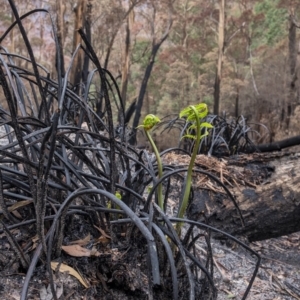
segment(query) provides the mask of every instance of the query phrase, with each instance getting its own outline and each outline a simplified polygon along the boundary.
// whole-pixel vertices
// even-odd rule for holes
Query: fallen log
[[[300,135],[298,135],[296,136],[287,138],[287,139],[282,140],[270,143],[256,145],[250,146],[246,149],[247,154],[248,153],[259,152],[263,152],[280,151],[286,148],[294,146],[300,145]]]
[[[204,169],[214,174],[226,185],[237,201],[245,223],[243,227],[238,213],[232,201],[227,195],[222,187],[207,177],[195,179],[194,198],[188,210],[188,218],[200,221],[207,221],[210,225],[236,236],[244,236],[250,241],[262,240],[289,234],[300,230],[300,153],[278,153],[260,153],[246,154],[219,160],[215,158],[199,155],[196,162],[196,167]],[[187,156],[186,160],[181,158],[182,163],[189,161]]]
[[[226,196],[218,191],[198,189],[195,190],[195,198],[189,209],[189,217],[203,221],[207,219],[210,225],[223,230],[236,236],[245,236],[250,241],[257,241],[289,234],[300,230],[300,154],[296,153],[291,154],[287,153],[265,154],[258,153],[250,155],[243,155],[231,158],[226,161],[223,172],[228,172],[232,178],[231,182],[235,181],[236,185],[230,184],[230,179],[227,179],[227,186],[235,197],[240,209],[246,225],[243,227],[233,202]],[[243,184],[238,183],[237,181],[243,182]]]

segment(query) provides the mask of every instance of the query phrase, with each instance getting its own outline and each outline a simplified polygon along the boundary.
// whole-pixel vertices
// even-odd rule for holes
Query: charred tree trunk
[[[265,144],[261,144],[253,146],[254,147],[249,147],[246,152],[248,153],[259,152],[265,152],[280,151],[286,148],[294,146],[300,145],[300,135],[298,135],[283,140],[269,143]]]
[[[238,118],[239,116],[239,87],[237,87],[236,90],[235,105],[235,117]]]
[[[130,140],[130,145],[135,145],[136,143],[136,129],[139,124],[139,121],[141,116],[141,112],[146,91],[148,83],[153,67],[155,60],[156,55],[160,47],[160,44],[157,44],[153,46],[151,54],[148,65],[147,65],[143,79],[137,101],[136,110],[136,111],[133,122],[133,134]]]
[[[124,55],[124,60],[122,69],[121,88],[121,98],[123,102],[123,106],[126,107],[127,93],[128,84],[129,76],[130,63],[131,43],[131,30],[134,23],[134,10],[131,10],[127,17],[126,30],[125,44]]]
[[[13,27],[10,33],[10,49],[11,53],[14,53],[15,51],[15,33]],[[15,20],[14,14],[15,13],[11,12],[11,22],[12,24]]]
[[[92,0],[88,0],[87,3],[86,10],[86,14],[84,22],[86,37],[89,43],[92,44],[91,42],[91,38],[92,32],[91,34],[92,18],[92,14],[93,2]],[[85,52],[84,56],[83,69],[83,75],[82,75],[84,84],[87,80],[89,71],[89,62],[90,60],[87,54]]]
[[[297,95],[296,94],[297,90],[296,86],[297,76],[297,46],[296,31],[297,25],[295,21],[294,9],[293,11],[293,8],[290,12],[289,19],[289,72],[288,93],[287,105],[286,112],[287,110],[286,122],[286,128],[289,128],[290,123],[290,119],[293,111],[296,104]]]
[[[224,46],[225,36],[224,38],[225,32],[225,0],[220,0],[219,11],[219,20],[218,41],[218,58],[217,69],[215,78],[214,89],[214,113],[215,115],[219,115],[220,111],[220,95],[221,89],[222,69],[224,52],[225,44]]]
[[[138,1],[130,1],[130,6],[126,13],[125,12],[123,19],[122,17],[118,23],[117,23],[115,28],[114,28],[112,33],[107,47],[106,54],[104,62],[104,69],[107,69],[110,57],[114,43],[116,37],[122,25],[124,20],[129,16],[130,19],[132,17],[134,13],[133,11],[135,6],[139,4],[140,2],[140,0],[136,0]],[[131,14],[131,16],[128,15]]]
[[[163,43],[167,38],[171,29],[173,21],[171,12],[172,10],[170,6],[169,16],[169,20],[164,33],[158,41],[156,40],[154,29],[155,18],[154,16],[153,22],[151,26],[153,31],[152,34],[153,38],[152,43],[152,47],[151,52],[141,85],[139,93],[137,100],[136,108],[136,112],[133,121],[133,132],[129,142],[131,145],[135,145],[137,140],[136,137],[137,129],[136,129],[139,124],[139,120],[140,120],[143,103],[147,88],[148,82],[150,78],[151,74],[155,61],[156,56],[158,52],[158,51]]]
[[[79,34],[78,33],[78,29],[83,28],[84,24],[84,19],[86,4],[86,0],[78,0],[76,5],[74,8],[75,20],[73,40],[73,50],[74,52],[77,47],[79,43],[80,44],[82,40]],[[75,90],[78,94],[79,90],[79,85],[81,81],[82,77],[83,57],[83,52],[79,51],[75,57],[73,63],[71,72],[70,77],[70,81],[73,85],[75,88]]]
[[[262,240],[289,234],[295,232],[300,231],[300,154],[275,154],[277,155],[264,154],[244,155],[238,158],[228,160],[227,165],[229,176],[227,183],[231,178],[236,178],[235,182],[242,178],[243,185],[233,184],[233,187],[227,186],[235,197],[241,211],[245,224],[244,228],[232,201],[225,194],[205,189],[195,190],[195,197],[193,202],[190,206],[189,217],[195,219],[203,221],[207,219],[209,224],[219,229],[223,230],[236,236],[244,236],[250,241],[255,241]],[[260,181],[260,184],[255,184],[255,181]]]
[[[56,1],[57,18],[56,22],[57,26],[57,37],[59,45],[59,50],[57,54],[55,55],[59,55],[59,61],[57,56],[56,58],[56,67],[58,72],[60,72],[60,73],[63,78],[65,74],[64,59],[64,50],[63,52],[64,47],[65,35],[65,24],[64,19],[66,8],[65,4],[61,1]]]

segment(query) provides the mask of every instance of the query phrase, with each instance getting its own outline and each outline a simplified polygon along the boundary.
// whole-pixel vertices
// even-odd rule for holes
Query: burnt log
[[[223,171],[218,171],[222,176],[219,176],[234,196],[242,214],[244,220],[245,226],[243,226],[238,213],[231,199],[214,184],[215,189],[210,182],[210,189],[201,187],[195,188],[194,193],[195,197],[188,210],[188,217],[195,220],[208,222],[210,225],[222,230],[235,236],[244,236],[250,241],[255,241],[262,240],[289,234],[295,232],[300,231],[300,154],[296,153],[281,153],[269,154],[258,154],[245,155],[228,158],[222,167]],[[200,158],[198,161],[198,167],[203,167]],[[218,170],[219,168],[216,163],[213,169]]]
[[[282,140],[270,143],[256,145],[250,146],[246,149],[247,154],[248,153],[259,152],[263,152],[280,151],[286,148],[294,146],[300,145],[300,135],[299,135],[292,137]]]

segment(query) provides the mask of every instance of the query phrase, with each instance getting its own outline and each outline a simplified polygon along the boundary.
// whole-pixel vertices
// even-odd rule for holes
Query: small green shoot
[[[162,162],[161,161],[160,155],[156,146],[151,136],[150,132],[153,127],[160,122],[159,118],[152,114],[148,114],[144,119],[143,124],[138,126],[139,129],[139,127],[143,127],[146,135],[148,139],[155,154],[157,162],[158,170],[158,176],[159,180],[162,176],[163,174]],[[159,206],[163,211],[164,207],[164,203],[162,191],[162,184],[160,183],[157,188],[158,192],[158,204]]]
[[[180,118],[185,117],[187,122],[190,122],[191,124],[187,131],[187,134],[182,138],[191,138],[195,140],[195,144],[193,150],[190,162],[188,168],[187,175],[185,181],[185,187],[178,212],[178,217],[183,218],[187,208],[189,199],[192,182],[192,174],[195,161],[201,140],[208,135],[207,129],[214,127],[209,123],[205,122],[201,122],[202,119],[207,116],[208,112],[207,104],[201,103],[197,105],[192,105],[185,108],[179,114]],[[183,223],[177,223],[177,232],[180,232],[181,227]],[[201,134],[203,128],[205,129],[203,134]],[[195,134],[192,133],[195,132]]]
[[[122,200],[122,196],[120,192],[118,190],[117,192],[116,190],[115,195],[119,200]],[[117,205],[116,204],[116,209],[120,209],[121,208]],[[122,214],[121,215],[120,213],[119,218],[122,218]]]
[[[116,190],[115,195],[119,200],[122,200],[122,196],[120,192],[118,190],[117,192]],[[111,209],[112,208],[112,204],[111,201],[108,201],[107,206],[108,209]],[[118,206],[116,206],[116,209],[120,209],[120,207]]]

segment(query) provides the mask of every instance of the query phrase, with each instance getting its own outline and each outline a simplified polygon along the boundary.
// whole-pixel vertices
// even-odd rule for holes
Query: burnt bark
[[[104,64],[104,69],[108,69],[108,65],[110,57],[114,43],[116,37],[122,25],[124,20],[129,16],[130,18],[129,14],[133,13],[133,11],[134,7],[138,5],[140,2],[140,0],[136,0],[138,1],[131,1],[130,6],[126,13],[124,15],[116,25],[111,35],[108,46],[107,47],[105,59]]]
[[[84,26],[87,39],[90,44],[92,43],[92,32],[91,28],[92,24],[92,16],[93,2],[92,0],[88,0],[87,2],[86,9],[86,14],[84,22]],[[83,67],[83,82],[86,83],[88,77],[89,69],[89,62],[90,60],[87,54],[85,52],[84,56]]]
[[[225,41],[224,35],[225,37],[225,0],[220,0],[219,3],[219,19],[218,40],[218,57],[217,68],[215,77],[214,90],[214,114],[219,115],[220,109],[220,97],[221,89],[222,71],[223,59],[225,47],[224,41]]]
[[[131,45],[131,30],[134,23],[134,10],[131,10],[129,14],[128,15],[126,26],[125,47],[124,52],[122,72],[121,85],[121,98],[123,102],[124,107],[126,107],[127,90],[129,78],[130,61]]]
[[[65,26],[64,18],[66,10],[66,5],[61,1],[56,1],[57,18],[56,22],[57,26],[57,37],[59,45],[58,52],[56,55],[59,55],[59,60],[57,56],[56,59],[56,67],[58,72],[60,72],[61,76],[64,77],[65,75],[64,57],[64,53],[63,48],[64,50],[65,32]]]
[[[162,42],[158,44],[155,44],[152,48],[152,50],[148,65],[147,65],[144,76],[142,81],[141,86],[137,100],[136,111],[133,121],[133,133],[129,141],[131,145],[135,145],[136,143],[136,135],[137,129],[136,129],[139,124],[139,120],[140,120],[144,97],[146,93],[148,82],[150,78],[151,74],[154,64],[156,55],[159,49]]]
[[[76,5],[74,7],[73,11],[75,15],[75,26],[74,24],[75,29],[73,35],[73,53],[77,47],[82,41],[81,37],[78,33],[78,29],[83,28],[86,8],[86,0],[78,0]],[[83,52],[81,51],[80,50],[74,58],[70,75],[70,81],[73,85],[75,87],[75,91],[79,94],[79,88],[82,77],[83,56]]]
[[[244,181],[245,185],[233,185],[233,187],[228,187],[235,198],[238,204],[244,219],[245,226],[243,227],[237,212],[232,201],[224,194],[206,190],[195,190],[195,198],[189,209],[189,217],[201,221],[208,220],[209,224],[219,229],[223,230],[236,236],[244,236],[250,241],[258,241],[289,234],[295,232],[300,231],[300,154],[285,154],[267,155],[259,154],[260,159],[251,159],[249,155],[239,158],[229,159],[227,163],[230,167],[230,174],[241,174],[246,175]],[[261,184],[249,183],[251,176],[253,180],[254,175]]]
[[[291,116],[297,101],[297,88],[296,84],[297,78],[297,42],[296,33],[297,25],[295,21],[294,9],[293,11],[293,8],[290,12],[289,19],[289,49],[288,53],[289,53],[288,57],[289,61],[289,77],[288,85],[287,106],[286,108],[287,112],[286,123],[286,127],[289,128]]]
[[[247,153],[259,152],[263,152],[280,151],[286,148],[294,146],[300,145],[300,135],[296,135],[298,136],[291,137],[283,140],[270,143],[256,145],[247,149]]]

